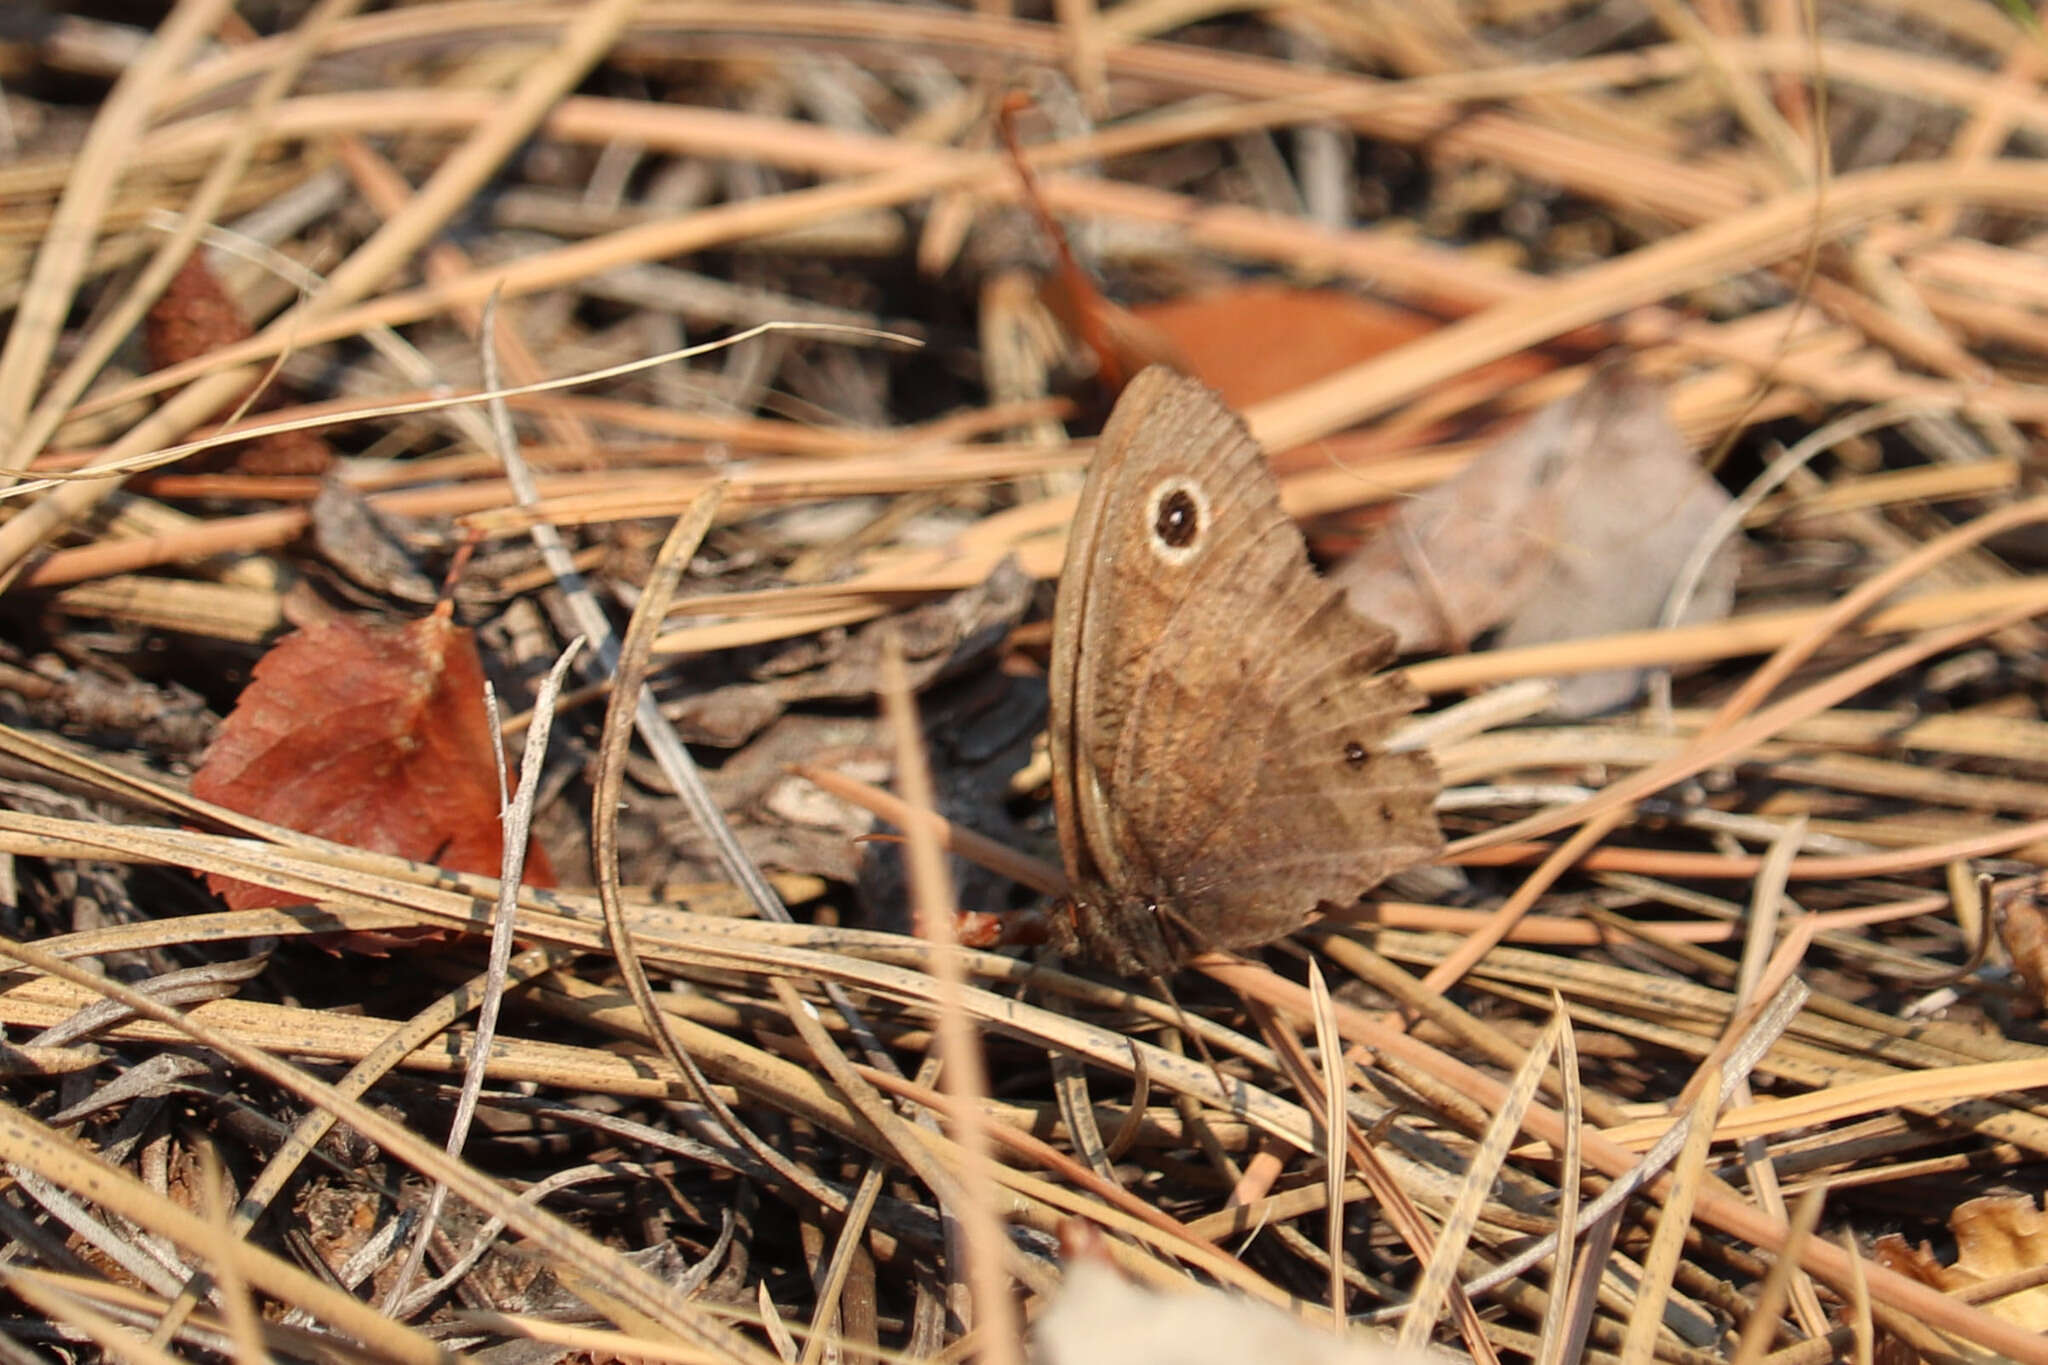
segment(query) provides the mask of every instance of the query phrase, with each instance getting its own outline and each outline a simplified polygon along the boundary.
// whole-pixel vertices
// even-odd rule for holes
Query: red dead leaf
[[[345,617],[288,635],[262,659],[192,782],[194,795],[245,814],[358,848],[430,862],[455,871],[495,875],[501,870],[502,845],[495,760],[484,706],[482,669],[470,632],[452,626],[446,604],[431,615],[403,625]],[[235,909],[297,904],[293,896],[210,874],[209,886]],[[554,876],[539,847],[531,847],[526,864],[527,884],[553,885]]]

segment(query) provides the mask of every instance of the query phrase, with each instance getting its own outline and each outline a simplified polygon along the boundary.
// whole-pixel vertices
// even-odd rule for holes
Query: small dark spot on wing
[[[1173,549],[1185,548],[1194,542],[1201,531],[1199,510],[1193,497],[1183,488],[1176,488],[1160,499],[1156,509],[1153,530],[1162,543]]]

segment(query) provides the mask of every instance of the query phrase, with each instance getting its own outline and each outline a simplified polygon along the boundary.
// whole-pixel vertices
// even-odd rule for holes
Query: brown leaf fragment
[[[2048,920],[2038,891],[2027,891],[2002,900],[1998,908],[1997,929],[2014,968],[2027,985],[2030,1003],[2038,1013],[2048,1002]]]
[[[253,335],[245,314],[206,264],[204,252],[193,252],[145,317],[144,346],[154,367],[161,368],[204,357]],[[210,458],[202,457],[189,467],[199,469],[229,468],[248,475],[323,475],[333,459],[332,447],[314,431],[296,431],[261,437]],[[259,398],[254,407],[259,411],[274,404]]]
[[[2031,1194],[1980,1197],[1961,1203],[1952,1213],[1949,1222],[1959,1244],[1955,1271],[1970,1277],[1969,1282],[1986,1282],[2038,1267],[2048,1260],[2048,1220]],[[1987,1305],[1988,1312],[2037,1332],[2048,1332],[2048,1285],[2012,1294]]]
[[[1895,1232],[1879,1236],[1873,1245],[1873,1259],[1883,1267],[1934,1287],[1943,1288],[1946,1270],[1935,1257],[1930,1246],[1924,1242],[1916,1248]]]
[[[500,872],[502,851],[496,767],[483,699],[483,672],[471,633],[453,625],[445,605],[430,615],[404,624],[346,616],[290,634],[264,656],[192,782],[193,794],[242,813],[355,847],[438,864],[452,870],[492,875]],[[208,884],[235,909],[296,904],[290,895],[211,875]],[[529,848],[525,880],[531,885],[553,885],[553,874],[540,848]]]
[[[252,332],[242,310],[207,266],[203,250],[190,255],[145,317],[143,342],[153,367],[160,368],[202,357],[249,337]]]
[[[318,477],[326,473],[333,460],[332,447],[314,431],[289,431],[266,435],[238,448],[230,466],[234,471],[253,475]]]
[[[1874,1247],[1880,1264],[1951,1293],[2048,1264],[2048,1219],[2031,1194],[1986,1196],[1965,1201],[1952,1209],[1949,1220],[1958,1247],[1955,1263],[1944,1267],[1925,1243],[1915,1250],[1895,1233],[1879,1238]],[[1984,1305],[1989,1313],[2034,1331],[2048,1333],[2048,1285],[2013,1293]]]
[[[1357,609],[1396,630],[1403,653],[1461,649],[1482,632],[1499,626],[1502,649],[1655,627],[1680,569],[1729,498],[1703,469],[1666,414],[1660,390],[1611,368],[1575,395],[1541,410],[1523,428],[1477,456],[1459,475],[1430,493],[1403,504],[1376,540],[1331,573]],[[1641,670],[1615,670],[1564,678],[1555,714],[1572,717],[1594,714],[1630,700],[1640,686]],[[1718,548],[1680,623],[1719,619],[1732,605],[1738,554],[1732,541]]]

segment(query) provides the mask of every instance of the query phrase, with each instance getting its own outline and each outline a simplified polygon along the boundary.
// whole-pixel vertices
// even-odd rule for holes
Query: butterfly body
[[[1382,672],[1395,653],[1391,633],[1354,613],[1313,568],[1258,446],[1217,396],[1197,382],[1155,367],[1132,381],[1103,432],[1070,535],[1055,620],[1050,686],[1054,793],[1062,853],[1073,888],[1069,946],[1125,973],[1168,971],[1198,951],[1263,945],[1307,923],[1321,902],[1349,902],[1390,872],[1433,856],[1442,843],[1432,810],[1438,779],[1425,755],[1384,752],[1392,727],[1421,700],[1405,679]]]

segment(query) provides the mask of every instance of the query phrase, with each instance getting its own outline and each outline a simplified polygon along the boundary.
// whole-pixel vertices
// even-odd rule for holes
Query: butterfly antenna
[[[1202,1060],[1210,1069],[1217,1082],[1219,1094],[1224,1103],[1218,1107],[1233,1113],[1229,1101],[1232,1092],[1230,1083],[1220,1068],[1219,1064],[1201,1036],[1192,1026],[1191,1018],[1183,1008],[1163,975],[1154,973],[1147,978],[1148,982],[1171,1007],[1183,1036],[1191,1040]]]
[[[1218,1082],[1220,1096],[1227,1102],[1232,1090],[1218,1063],[1199,1034],[1193,1029],[1189,1015],[1182,1008],[1163,975],[1154,973],[1148,978],[1173,1009],[1183,1033],[1193,1041],[1198,1052]],[[1185,959],[1191,949],[1199,949],[1202,941],[1194,926],[1170,906],[1154,903],[1152,908],[1157,920],[1161,939]]]

